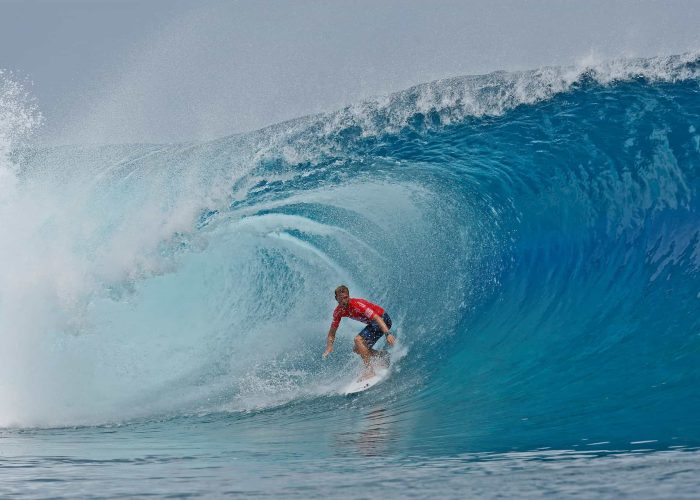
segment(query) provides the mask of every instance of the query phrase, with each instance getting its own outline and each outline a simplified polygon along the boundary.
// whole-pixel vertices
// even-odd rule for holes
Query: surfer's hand
[[[388,334],[387,335],[387,343],[392,346],[395,344],[395,337],[390,333]]]
[[[333,351],[333,347],[331,346],[330,348],[329,346],[323,354],[323,358],[325,358]]]

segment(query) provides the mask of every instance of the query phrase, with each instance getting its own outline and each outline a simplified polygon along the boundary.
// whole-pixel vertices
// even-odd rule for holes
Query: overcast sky
[[[331,1],[85,0],[0,0],[0,67],[34,81],[31,89],[47,121],[36,140],[52,144],[95,142],[165,142],[214,138],[249,130],[310,113],[333,110],[366,97],[403,89],[415,84],[449,76],[538,67],[542,65],[569,65],[585,59],[672,54],[700,50],[700,0],[651,1],[637,0],[515,0],[411,1],[407,0]]]

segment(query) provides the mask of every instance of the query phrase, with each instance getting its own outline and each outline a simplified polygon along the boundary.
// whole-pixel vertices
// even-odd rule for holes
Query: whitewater
[[[26,86],[6,71],[0,76],[0,494],[32,497],[177,495],[188,496],[263,495],[296,497],[585,495],[692,498],[697,494],[700,460],[700,60],[697,53],[451,78],[432,82],[329,112],[203,143],[40,146],[30,142],[43,117]],[[359,369],[351,339],[361,325],[344,320],[331,357],[322,359],[337,284],[344,283],[354,295],[382,305],[391,315],[400,341],[391,378],[366,393],[346,398],[341,390]]]

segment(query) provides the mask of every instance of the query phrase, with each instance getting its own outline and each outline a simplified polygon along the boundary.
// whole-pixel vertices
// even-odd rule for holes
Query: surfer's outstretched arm
[[[327,337],[327,347],[323,355],[324,358],[328,356],[333,350],[333,344],[334,342],[337,329],[336,327],[331,327],[329,330]]]

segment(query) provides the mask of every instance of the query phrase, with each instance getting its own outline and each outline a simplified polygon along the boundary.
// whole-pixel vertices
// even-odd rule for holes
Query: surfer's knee
[[[354,352],[358,353],[367,351],[368,349],[365,344],[363,338],[359,335],[357,335],[354,339]]]

